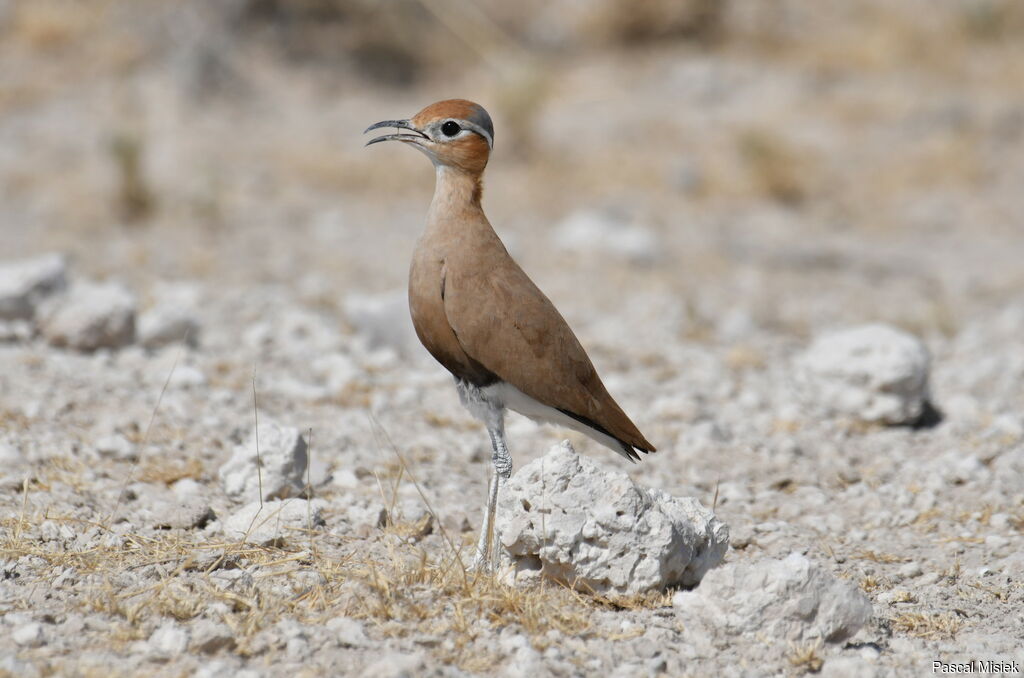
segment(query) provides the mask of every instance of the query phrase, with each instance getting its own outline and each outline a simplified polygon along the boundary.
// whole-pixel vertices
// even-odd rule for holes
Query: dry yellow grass
[[[962,627],[962,623],[954,613],[922,613],[912,612],[901,614],[891,619],[892,627],[895,632],[922,638],[932,639],[953,638]]]
[[[916,598],[909,591],[903,590],[893,591],[893,595],[890,602],[891,604],[902,603],[909,603],[916,602]]]
[[[856,551],[854,557],[875,562],[888,564],[909,562],[911,558],[884,553],[880,553],[867,549]]]
[[[800,673],[817,673],[822,668],[824,661],[819,652],[822,646],[821,639],[806,643],[790,643],[787,658],[788,662]]]
[[[595,627],[594,615],[603,610],[627,610],[671,606],[671,592],[619,598],[588,595],[554,583],[508,586],[499,574],[467,572],[455,545],[445,533],[446,549],[428,551],[415,543],[440,526],[432,511],[418,521],[405,521],[391,509],[389,522],[379,534],[355,543],[315,530],[300,530],[272,547],[227,540],[208,539],[199,533],[166,532],[118,534],[100,521],[59,515],[32,506],[26,480],[20,508],[0,519],[0,558],[13,561],[28,557],[35,563],[21,582],[52,582],[55,573],[73,569],[77,580],[68,604],[86,613],[107,615],[113,621],[101,640],[115,649],[126,650],[132,642],[143,639],[165,619],[187,622],[207,613],[228,626],[234,637],[226,650],[243,657],[267,651],[257,634],[285,619],[318,625],[341,615],[365,620],[371,634],[387,637],[426,633],[452,641],[432,647],[437,660],[476,672],[491,669],[498,657],[478,651],[476,640],[494,628],[517,627],[541,650],[550,642],[551,632],[563,637],[599,637],[611,642],[626,641],[645,632],[643,626],[611,631]],[[98,532],[87,547],[77,547],[77,541],[45,542],[37,529],[46,521],[72,527],[71,534]],[[71,479],[81,468],[70,460],[55,459],[39,471],[40,486]],[[162,482],[189,469],[188,465],[168,467],[144,465],[138,473]],[[401,455],[393,466],[394,478],[382,480],[381,494],[386,497],[408,473]],[[124,576],[150,570],[149,576]]]
[[[862,590],[867,593],[870,593],[884,587],[881,579],[872,575],[866,575],[860,580],[859,585]]]

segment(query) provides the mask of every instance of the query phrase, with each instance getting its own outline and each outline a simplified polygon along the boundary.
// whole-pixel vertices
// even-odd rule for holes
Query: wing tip
[[[638,452],[643,452],[645,455],[649,453],[658,451],[654,446],[644,441],[645,445],[641,446],[627,443],[620,440],[619,443],[622,449],[624,458],[634,463],[640,462],[642,458]]]

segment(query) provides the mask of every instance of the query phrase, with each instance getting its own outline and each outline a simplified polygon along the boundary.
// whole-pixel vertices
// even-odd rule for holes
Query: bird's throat
[[[482,175],[443,165],[438,165],[436,169],[436,181],[435,190],[430,210],[431,216],[451,215],[469,212],[482,212],[481,202],[483,189],[482,180]]]

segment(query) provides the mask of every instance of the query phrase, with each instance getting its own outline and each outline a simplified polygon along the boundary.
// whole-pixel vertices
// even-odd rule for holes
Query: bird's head
[[[390,140],[403,142],[414,146],[425,153],[435,165],[449,167],[475,174],[482,173],[487,164],[494,137],[493,124],[487,112],[477,104],[463,99],[452,99],[431,104],[408,120],[385,120],[370,126],[364,133],[381,128],[396,128],[397,132],[373,138],[367,145]]]

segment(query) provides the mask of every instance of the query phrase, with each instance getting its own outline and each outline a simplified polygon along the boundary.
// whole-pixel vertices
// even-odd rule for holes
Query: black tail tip
[[[624,455],[628,460],[634,463],[639,462],[641,458],[637,451],[637,449],[626,443],[622,443],[620,442]],[[646,454],[647,450],[640,450]]]

